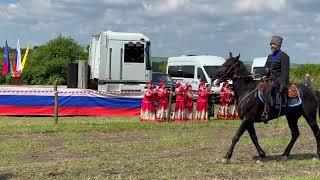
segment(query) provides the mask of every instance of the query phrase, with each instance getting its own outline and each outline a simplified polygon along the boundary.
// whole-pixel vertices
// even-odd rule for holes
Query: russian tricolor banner
[[[143,93],[104,93],[87,89],[75,89],[61,88],[58,90],[59,100],[59,115],[62,116],[139,116]],[[53,115],[54,109],[54,93],[53,88],[26,87],[17,86],[13,87],[0,87],[0,115],[42,115],[49,116]]]

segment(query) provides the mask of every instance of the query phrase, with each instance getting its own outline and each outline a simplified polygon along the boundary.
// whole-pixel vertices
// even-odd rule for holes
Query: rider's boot
[[[265,123],[266,125],[270,119],[269,117],[270,117],[269,113],[267,112],[263,112],[261,116],[261,121]]]

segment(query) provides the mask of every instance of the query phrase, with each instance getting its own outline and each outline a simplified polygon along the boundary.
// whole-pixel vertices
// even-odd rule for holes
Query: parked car
[[[175,82],[171,77],[171,76],[165,73],[159,72],[152,72],[152,80],[151,82],[153,86],[158,86],[161,81],[165,83],[165,87],[169,89],[170,89],[171,86],[175,87]]]

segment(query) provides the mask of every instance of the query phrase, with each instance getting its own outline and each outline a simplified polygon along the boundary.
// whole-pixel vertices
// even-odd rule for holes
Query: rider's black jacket
[[[267,77],[268,75],[269,79],[274,80],[279,86],[280,84],[280,89],[284,88],[289,82],[289,75],[290,59],[288,55],[286,53],[282,52],[281,53],[275,60],[272,64],[273,54],[270,54],[267,59],[267,61],[265,66],[267,73]]]

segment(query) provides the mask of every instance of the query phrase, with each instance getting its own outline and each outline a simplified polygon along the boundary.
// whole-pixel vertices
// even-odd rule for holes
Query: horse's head
[[[231,52],[230,51],[230,56],[226,61],[220,68],[218,72],[215,76],[215,79],[219,79],[216,82],[216,84],[218,84],[224,81],[228,80],[232,80],[236,77],[246,75],[248,75],[248,73],[245,67],[239,58],[240,58],[240,53],[238,56],[234,57],[233,57]]]

